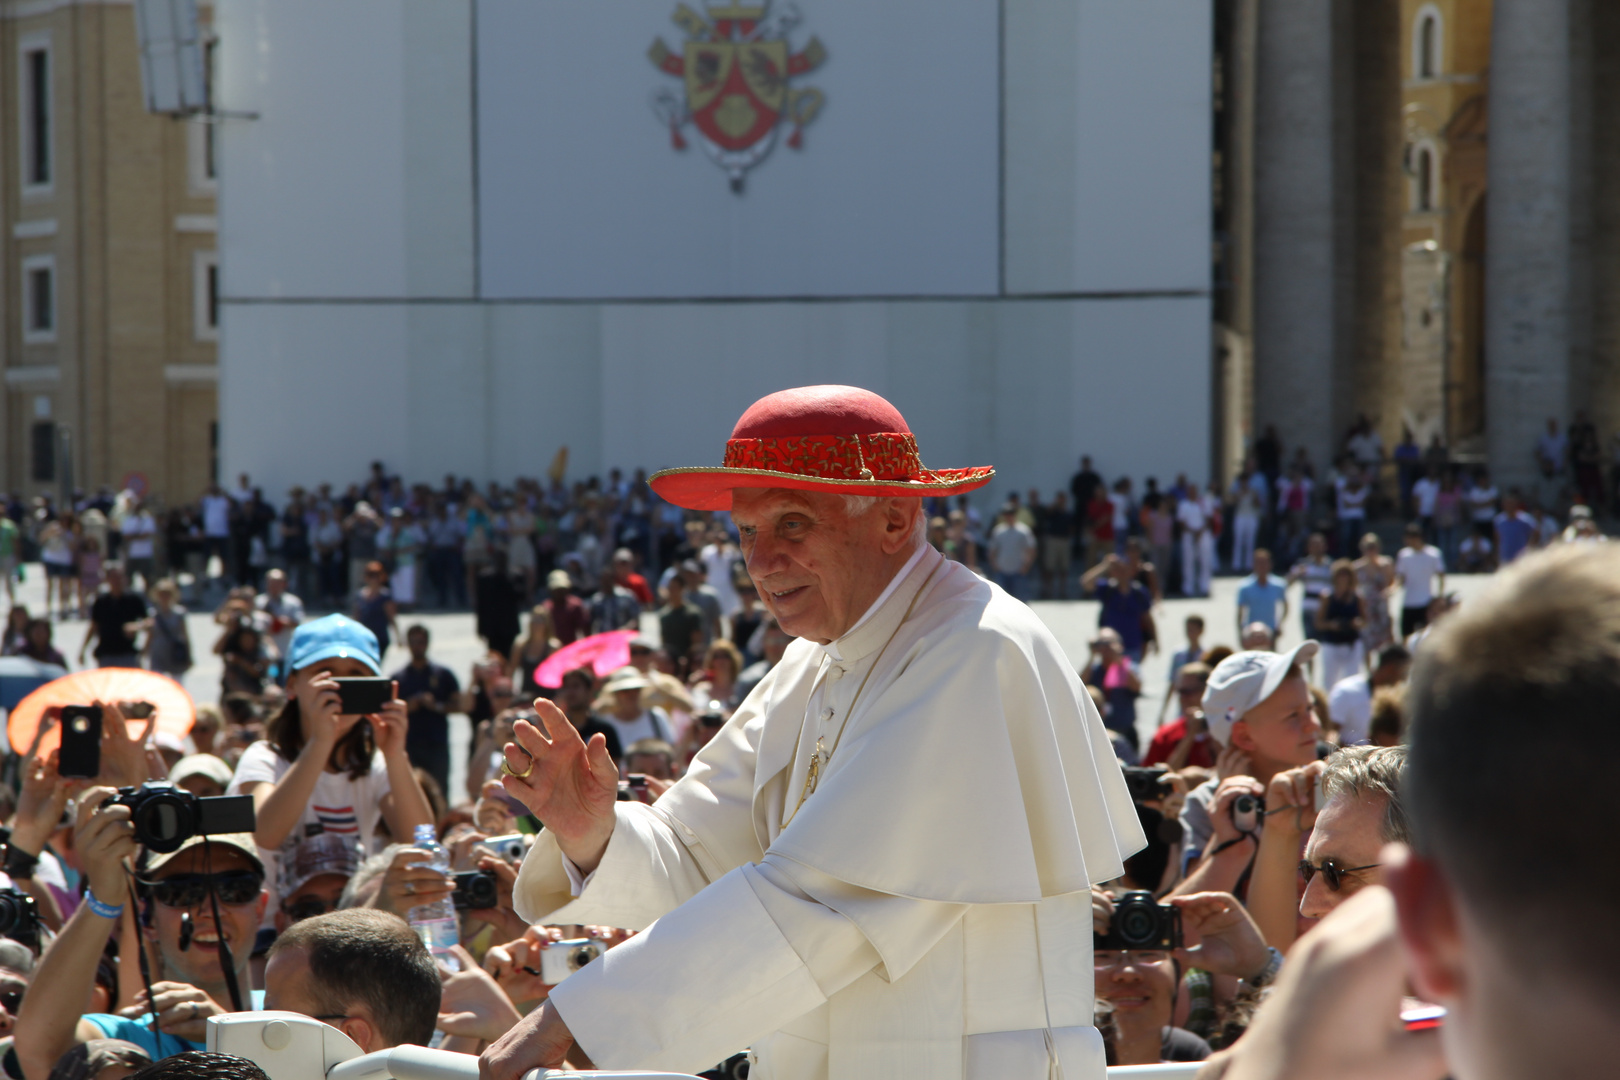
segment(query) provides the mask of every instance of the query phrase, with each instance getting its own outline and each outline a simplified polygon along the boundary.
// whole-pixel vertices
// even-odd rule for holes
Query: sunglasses
[[[329,904],[319,897],[307,896],[290,903],[283,903],[282,910],[295,922],[318,916],[338,909],[335,903]]]
[[[0,991],[0,1006],[9,1014],[14,1017],[18,1014],[25,991],[21,990]]]
[[[250,871],[238,871],[209,875],[179,875],[150,882],[151,894],[156,901],[168,907],[188,909],[201,906],[207,899],[211,886],[220,903],[228,905],[245,905],[257,899],[263,889],[264,877]]]
[[[1316,873],[1320,871],[1329,889],[1334,892],[1340,891],[1346,875],[1376,868],[1382,864],[1369,864],[1365,866],[1344,868],[1339,866],[1334,859],[1328,858],[1318,867],[1305,860],[1300,860],[1299,869],[1308,887]]]

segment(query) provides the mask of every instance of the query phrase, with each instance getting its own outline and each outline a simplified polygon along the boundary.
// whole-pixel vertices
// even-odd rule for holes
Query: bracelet
[[[1276,947],[1268,946],[1268,961],[1262,971],[1252,977],[1244,980],[1250,987],[1260,988],[1271,984],[1279,973],[1284,961],[1283,954]]]
[[[4,861],[4,870],[7,875],[16,880],[27,880],[32,878],[39,859],[37,855],[31,854],[8,841]]]
[[[109,905],[96,898],[93,892],[87,887],[84,897],[85,902],[92,912],[98,916],[110,920],[116,920],[121,916],[124,910],[124,905]]]

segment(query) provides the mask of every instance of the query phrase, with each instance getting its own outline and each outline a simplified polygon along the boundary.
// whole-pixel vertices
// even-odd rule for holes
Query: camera
[[[338,686],[341,715],[370,715],[379,712],[393,697],[393,681],[387,678],[375,677],[341,677],[332,679]]]
[[[1122,766],[1128,791],[1133,802],[1139,803],[1160,800],[1170,793],[1167,769],[1160,767]]]
[[[455,872],[453,879],[455,888],[452,897],[454,907],[459,910],[486,910],[498,907],[498,895],[495,876],[491,873],[481,871]]]
[[[477,846],[485,849],[496,856],[514,864],[520,864],[528,850],[522,833],[512,833],[488,838],[479,842]]]
[[[0,936],[11,938],[38,952],[40,923],[35,898],[14,888],[0,889]]]
[[[1183,942],[1181,914],[1179,909],[1171,905],[1159,905],[1151,892],[1130,890],[1117,899],[1107,935],[1094,935],[1094,950],[1157,950],[1172,951],[1180,948]]]
[[[1265,801],[1262,797],[1242,793],[1231,802],[1231,813],[1234,826],[1241,832],[1248,833],[1255,831],[1259,826],[1265,814]]]
[[[94,779],[100,771],[103,712],[99,705],[68,705],[61,708],[61,736],[58,771],[63,778]]]
[[[540,976],[543,983],[555,985],[603,954],[603,949],[599,941],[589,938],[580,938],[547,943],[541,952]]]
[[[253,798],[247,795],[203,798],[164,781],[150,781],[137,788],[120,788],[117,795],[102,805],[122,805],[131,808],[131,821],[138,841],[149,851],[161,854],[173,853],[193,836],[253,832],[256,826]]]

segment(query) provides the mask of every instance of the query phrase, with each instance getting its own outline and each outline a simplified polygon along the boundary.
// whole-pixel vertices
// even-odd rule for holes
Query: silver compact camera
[[[488,838],[479,842],[477,846],[487,850],[496,856],[514,864],[521,863],[527,851],[524,835],[520,833],[512,833]]]
[[[556,985],[602,955],[604,950],[600,941],[589,938],[579,938],[548,943],[541,951],[540,976],[543,983],[550,985]]]

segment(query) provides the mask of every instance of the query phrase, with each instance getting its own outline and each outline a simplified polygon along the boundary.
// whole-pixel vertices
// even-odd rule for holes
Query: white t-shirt
[[[297,824],[277,851],[259,849],[273,895],[269,910],[274,911],[280,900],[275,886],[279,880],[280,854],[289,853],[305,838],[325,832],[353,838],[364,856],[382,850],[378,829],[381,818],[381,800],[392,790],[381,751],[373,753],[370,772],[356,780],[347,773],[322,772]],[[242,753],[227,794],[242,794],[245,786],[259,782],[279,783],[294,763],[280,756],[267,741],[253,743]]]
[[[1489,522],[1494,519],[1496,511],[1496,503],[1499,496],[1498,489],[1494,486],[1470,488],[1465,496],[1472,518],[1476,522]]]
[[[1332,689],[1329,696],[1329,710],[1332,720],[1340,726],[1340,744],[1346,746],[1367,743],[1371,716],[1372,693],[1367,674],[1358,674],[1341,679]]]
[[[702,549],[699,557],[705,568],[707,583],[715,590],[720,602],[722,615],[729,618],[741,610],[741,604],[733,580],[733,562],[740,554],[733,549],[710,543]]]
[[[133,559],[145,559],[153,557],[156,528],[154,519],[149,512],[142,511],[127,516],[122,523],[121,531],[125,541],[127,557]]]
[[[1183,499],[1178,505],[1176,515],[1177,520],[1189,533],[1199,533],[1206,529],[1208,524],[1207,517],[1201,498],[1197,499]]]
[[[1433,516],[1440,487],[1439,482],[1431,477],[1426,476],[1417,480],[1413,485],[1412,492],[1417,504],[1418,516],[1426,518]]]
[[[624,721],[611,715],[606,718],[613,726],[618,736],[621,750],[627,752],[632,744],[643,739],[653,738],[673,743],[674,741],[667,716],[661,708],[653,707],[632,721]]]
[[[1403,606],[1407,608],[1424,608],[1431,601],[1434,577],[1444,571],[1443,559],[1438,549],[1431,545],[1425,545],[1419,549],[1404,546],[1396,556],[1396,571],[1404,583],[1404,593]]]
[[[204,495],[200,501],[205,536],[214,538],[229,537],[229,513],[231,505],[230,499],[223,495]]]
[[[1353,488],[1347,483],[1341,482],[1337,489],[1337,514],[1340,519],[1364,519],[1366,512],[1366,501],[1370,490],[1364,486]]]

